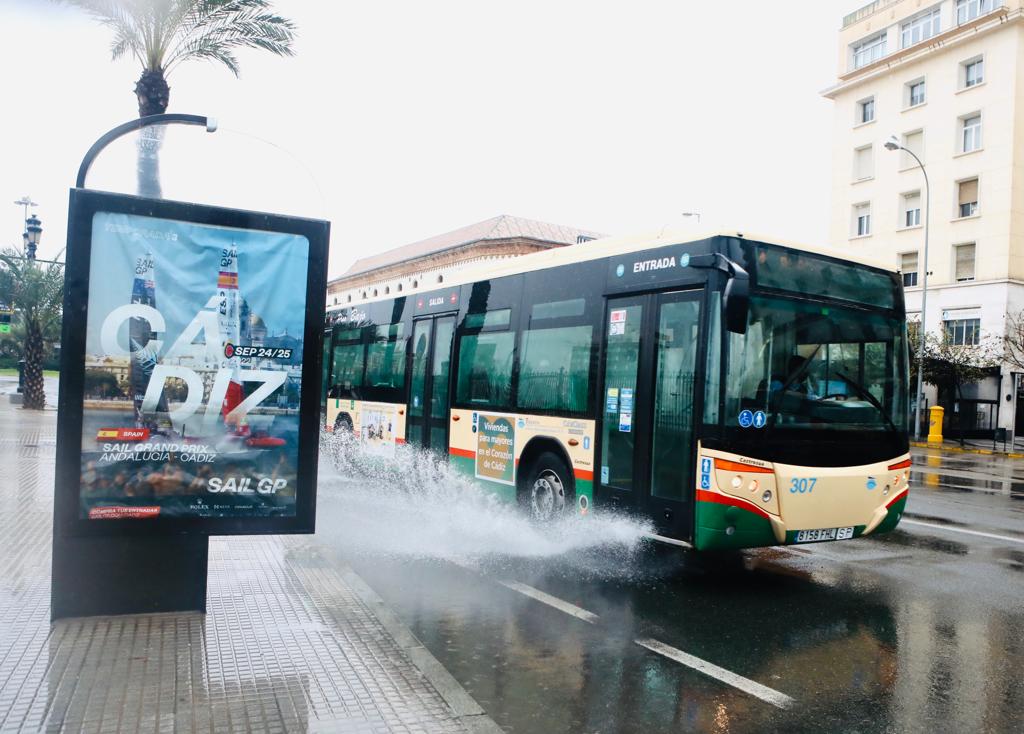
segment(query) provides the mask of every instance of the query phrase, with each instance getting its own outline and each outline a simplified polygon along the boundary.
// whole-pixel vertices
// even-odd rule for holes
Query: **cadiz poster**
[[[85,369],[82,400],[79,519],[89,521],[187,517],[198,518],[288,518],[296,515],[304,343],[310,241],[298,234],[239,228],[97,210],[93,215],[85,339]]]

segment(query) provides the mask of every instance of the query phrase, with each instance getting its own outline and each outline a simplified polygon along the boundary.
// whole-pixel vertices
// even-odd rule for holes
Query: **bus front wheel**
[[[535,520],[549,521],[563,516],[573,505],[573,489],[571,472],[560,457],[551,452],[543,452],[532,462],[520,491],[520,502]]]

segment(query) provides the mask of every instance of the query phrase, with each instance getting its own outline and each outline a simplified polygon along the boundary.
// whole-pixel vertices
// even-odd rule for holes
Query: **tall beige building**
[[[1024,309],[1024,111],[1016,115],[1024,97],[1024,0],[876,0],[845,17],[839,35],[838,82],[822,94],[835,101],[831,240],[902,271],[909,318],[921,318],[926,190],[923,174],[907,153],[887,150],[883,143],[892,136],[919,156],[930,180],[931,204],[926,327],[931,333],[943,328],[956,343],[975,344],[984,339],[1002,340],[1007,313]],[[968,426],[1024,428],[1024,395],[1018,400],[1015,384],[1024,384],[1006,364],[989,379],[964,391],[967,399],[955,409]],[[937,399],[932,389],[927,396],[931,404]]]

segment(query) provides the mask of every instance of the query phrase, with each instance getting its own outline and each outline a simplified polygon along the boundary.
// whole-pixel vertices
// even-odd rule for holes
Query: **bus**
[[[902,283],[893,271],[844,258],[734,233],[716,233],[698,238],[673,236],[607,238],[475,266],[406,292],[382,293],[328,310],[326,431],[352,432],[365,450],[386,459],[409,446],[446,455],[453,469],[542,519],[609,508],[647,517],[657,539],[703,551],[848,539],[888,531],[898,524],[907,498],[910,462],[908,436],[908,355]]]

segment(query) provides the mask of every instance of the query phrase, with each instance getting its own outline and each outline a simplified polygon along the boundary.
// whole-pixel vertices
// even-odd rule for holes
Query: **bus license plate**
[[[853,537],[853,532],[854,528],[852,527],[829,528],[823,529],[801,530],[797,532],[796,539],[796,543],[849,539]]]

